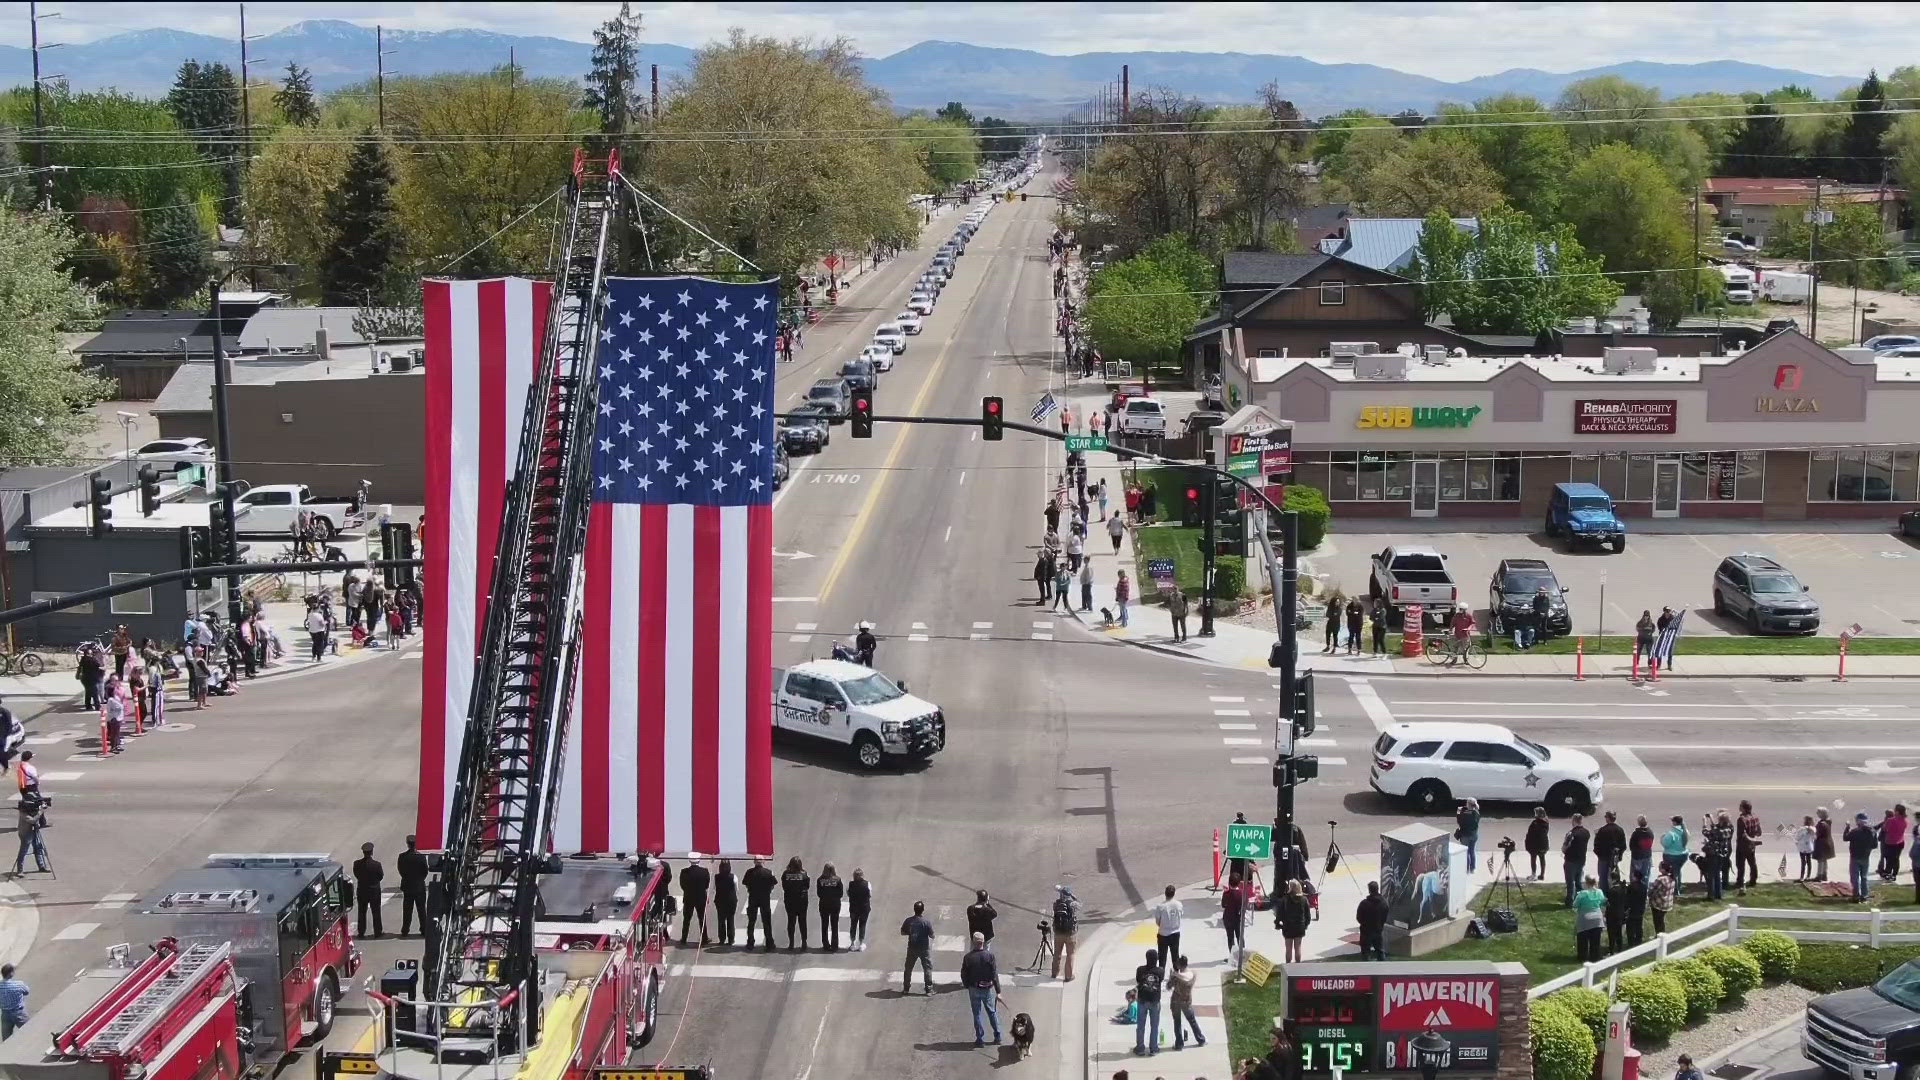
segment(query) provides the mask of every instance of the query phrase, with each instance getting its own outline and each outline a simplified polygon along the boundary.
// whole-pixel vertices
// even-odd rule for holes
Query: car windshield
[[[904,692],[884,676],[876,672],[866,677],[842,682],[841,687],[853,704],[863,706],[883,703],[904,696]]]
[[[1610,509],[1609,499],[1589,496],[1576,498],[1570,500],[1571,509],[1583,510],[1606,511]]]
[[[1909,1009],[1920,1010],[1920,962],[1909,961],[1886,975],[1873,985],[1872,990],[1895,1003]]]
[[[1549,749],[1542,745],[1516,735],[1514,739],[1515,744],[1538,762],[1545,761],[1551,758],[1552,753]]]
[[[840,388],[836,385],[826,385],[812,387],[809,392],[809,397],[816,399],[835,399],[841,396]]]
[[[864,376],[870,373],[870,365],[865,361],[851,361],[844,364],[842,370],[842,375],[859,376]]]
[[[1147,413],[1151,412],[1155,413],[1159,412],[1161,407],[1159,402],[1149,399],[1133,399],[1128,402],[1127,408],[1129,412]]]
[[[1557,581],[1552,574],[1538,571],[1509,572],[1502,583],[1502,591],[1508,594],[1533,594],[1543,586],[1551,597],[1558,592]]]
[[[1784,573],[1755,574],[1751,579],[1751,591],[1756,594],[1779,594],[1798,593],[1803,591],[1797,581],[1792,575]]]

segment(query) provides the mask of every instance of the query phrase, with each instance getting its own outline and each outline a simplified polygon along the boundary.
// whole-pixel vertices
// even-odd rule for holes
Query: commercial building
[[[1713,207],[1719,224],[1751,237],[1764,245],[1771,234],[1781,229],[1784,223],[1799,222],[1817,201],[1821,209],[1831,211],[1847,204],[1871,204],[1878,210],[1888,233],[1901,229],[1906,212],[1907,192],[1900,188],[1878,185],[1854,185],[1800,178],[1710,177],[1705,183],[1701,196]]]
[[[1920,501],[1920,360],[1880,358],[1863,349],[1831,351],[1789,330],[1738,356],[1664,357],[1643,348],[1611,349],[1602,358],[1454,357],[1441,354],[1295,358],[1229,356],[1224,378],[1230,408],[1254,403],[1293,423],[1294,481],[1324,489],[1337,517],[1543,518],[1549,492],[1558,481],[1590,481],[1609,491],[1627,517],[1756,519],[1887,518]]]

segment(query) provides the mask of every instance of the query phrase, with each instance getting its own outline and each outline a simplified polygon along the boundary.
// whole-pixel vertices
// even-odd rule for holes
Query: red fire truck
[[[152,917],[158,942],[149,956],[128,969],[122,946],[112,952],[119,965],[87,972],[42,1008],[0,1050],[0,1073],[24,1080],[231,1080],[259,1063],[270,1065],[303,1041],[323,1039],[331,1026],[340,990],[361,963],[347,927],[350,892],[339,865],[323,854],[216,854],[200,868],[180,873],[139,904],[142,914]]]

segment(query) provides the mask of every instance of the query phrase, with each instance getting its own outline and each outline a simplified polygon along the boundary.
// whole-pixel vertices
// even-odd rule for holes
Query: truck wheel
[[[318,542],[324,543],[332,539],[335,534],[335,527],[329,519],[322,517],[316,517],[313,521],[313,538]]]
[[[631,1032],[630,1045],[634,1048],[645,1047],[655,1038],[658,1028],[657,1020],[660,991],[660,979],[657,971],[650,969],[647,975],[639,1027],[637,1031]]]
[[[853,748],[855,759],[864,770],[875,771],[881,766],[884,757],[881,743],[877,737],[870,732],[862,732],[855,737]]]
[[[1497,637],[1505,637],[1507,633],[1505,622],[1496,607],[1490,615],[1490,628],[1493,635]]]
[[[309,1040],[310,1045],[318,1045],[328,1037],[334,1024],[338,992],[332,972],[327,972],[322,978],[311,1007],[311,1017],[315,1025]]]
[[[1564,817],[1576,812],[1586,812],[1592,809],[1590,798],[1587,791],[1579,784],[1569,781],[1565,781],[1552,787],[1544,801],[1544,805],[1550,815]]]
[[[1727,613],[1726,606],[1722,594],[1716,589],[1713,596],[1713,611],[1715,615],[1724,617]]]
[[[1440,781],[1428,779],[1418,782],[1409,790],[1407,798],[1416,809],[1424,813],[1434,813],[1444,808],[1450,800],[1450,793],[1448,787]]]
[[[1613,539],[1611,543],[1612,549],[1616,554],[1623,553],[1627,544],[1626,536],[1622,535]]]
[[[1556,537],[1556,530],[1550,517],[1544,520],[1543,529],[1544,535],[1550,539]]]

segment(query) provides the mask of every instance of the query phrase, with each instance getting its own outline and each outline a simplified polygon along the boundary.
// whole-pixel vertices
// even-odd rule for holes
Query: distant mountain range
[[[1461,82],[1448,82],[1368,64],[1326,64],[1295,56],[1176,52],[1091,53],[1068,56],[929,40],[888,56],[865,61],[869,78],[903,108],[936,108],[948,100],[963,100],[975,114],[1022,120],[1052,120],[1090,99],[1127,64],[1133,88],[1162,87],[1215,103],[1251,102],[1269,81],[1311,117],[1357,107],[1389,112],[1410,108],[1427,111],[1442,101],[1467,102],[1496,93],[1518,91],[1550,101],[1574,80],[1610,74],[1657,87],[1669,96],[1705,92],[1765,91],[1794,82],[1824,97],[1857,83],[1859,76],[1829,76],[1731,61],[1678,64],[1629,62],[1560,73],[1522,67]],[[185,59],[216,60],[238,66],[236,42],[177,30],[157,29],[124,33],[60,49],[42,58],[80,90],[112,86],[139,94],[163,94]],[[384,34],[389,72],[414,75],[483,69],[513,60],[531,75],[579,79],[589,67],[591,44],[549,37],[508,35],[476,30],[425,32],[394,30]],[[276,78],[290,59],[309,69],[323,92],[367,79],[375,74],[374,28],[336,20],[312,20],[258,39],[249,47],[256,79]],[[681,45],[647,42],[642,62],[659,65],[663,79],[686,70],[694,51]],[[32,60],[27,49],[0,45],[0,86],[29,82]]]

